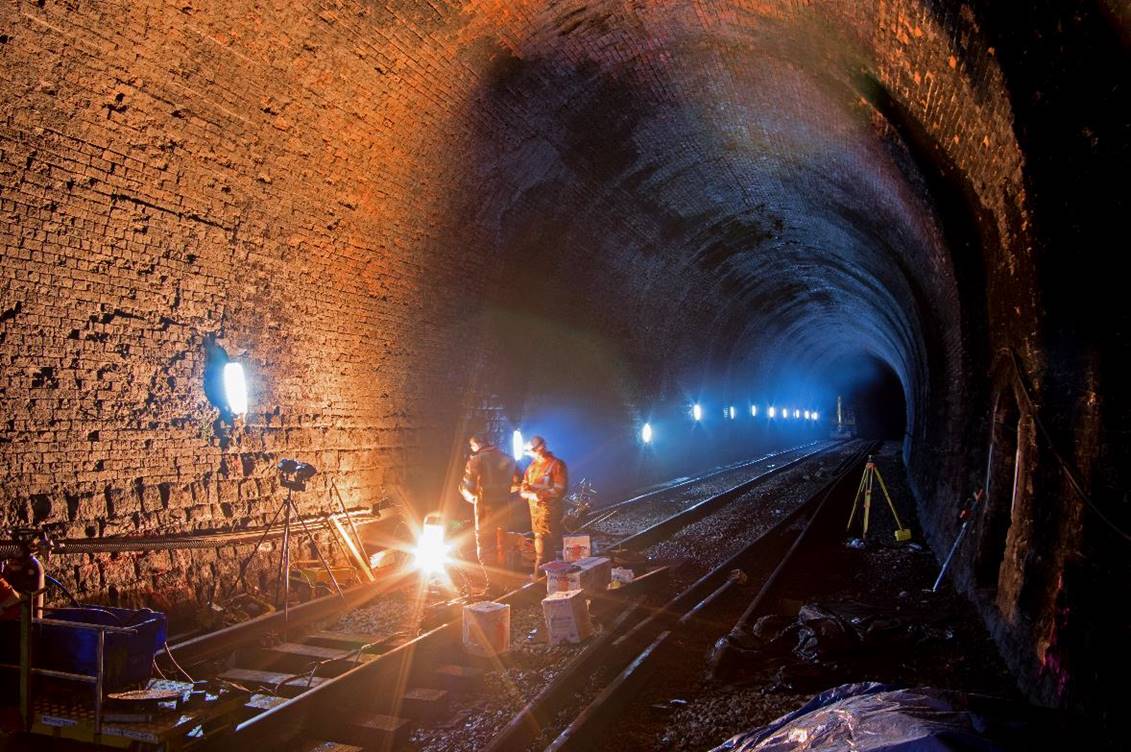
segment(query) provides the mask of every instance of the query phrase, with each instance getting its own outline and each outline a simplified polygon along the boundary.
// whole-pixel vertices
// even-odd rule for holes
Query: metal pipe
[[[105,631],[100,629],[97,634],[97,671],[95,685],[95,724],[94,731],[96,736],[101,735],[102,723],[102,713],[104,682]]]

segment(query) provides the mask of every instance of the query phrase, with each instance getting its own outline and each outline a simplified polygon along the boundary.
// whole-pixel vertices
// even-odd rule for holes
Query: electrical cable
[[[1041,419],[1036,405],[1028,389],[1016,352],[1010,347],[1009,353],[1017,383],[1038,429],[1045,439],[1049,449],[1065,474],[1070,484],[1080,498],[1097,516],[1105,524],[1113,531],[1127,542],[1131,542],[1131,536],[1106,516],[1102,510],[1096,505],[1077,478],[1073,468],[1060,453],[1051,435]]]
[[[176,660],[172,653],[167,640],[164,644],[164,649],[173,666],[185,677],[190,684],[195,684],[194,680],[183,668]]]
[[[69,599],[72,607],[80,607],[79,603],[72,593],[57,579],[50,575],[44,574],[46,581],[62,591],[65,596]]]

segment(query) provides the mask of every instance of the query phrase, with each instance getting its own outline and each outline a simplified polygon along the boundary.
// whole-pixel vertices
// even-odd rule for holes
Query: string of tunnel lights
[[[231,412],[236,415],[246,414],[248,407],[248,399],[246,382],[242,365],[230,360],[223,367],[222,379],[226,398]],[[782,420],[794,419],[815,422],[821,417],[818,411],[796,408],[780,408],[769,404],[764,412],[769,420],[777,419],[779,415]],[[512,453],[516,460],[521,460],[528,450],[521,431],[516,429],[512,435]],[[640,431],[640,441],[645,444],[651,444],[654,438],[654,430],[650,422],[645,422]],[[702,405],[697,402],[690,406],[690,416],[694,422],[699,423],[704,419],[704,411]],[[729,405],[722,409],[724,419],[734,421],[739,416],[735,405]],[[757,418],[759,414],[758,404],[750,404],[750,417]]]
[[[819,420],[820,415],[819,411],[783,408],[780,409],[772,405],[766,407],[766,415],[768,419],[774,420],[780,415],[782,420],[794,419],[815,422]],[[516,460],[521,460],[528,450],[521,430],[515,429],[512,434],[512,454]],[[640,439],[643,444],[651,444],[655,435],[654,429],[650,422],[645,422],[640,431]],[[694,422],[702,422],[704,415],[702,404],[696,403],[690,407],[690,414]],[[723,418],[729,420],[737,420],[738,412],[734,405],[723,407]],[[757,405],[752,404],[750,408],[750,416],[756,418],[759,414],[759,409]]]
[[[788,420],[801,420],[815,422],[820,419],[820,411],[796,408],[779,408],[773,405],[767,405],[765,411],[766,417],[771,420],[777,419]],[[651,444],[654,437],[654,430],[650,422],[645,422],[640,431],[640,441],[645,444]],[[690,416],[695,423],[701,422],[704,417],[704,409],[700,403],[695,403],[690,406]],[[723,407],[722,412],[724,420],[737,420],[739,416],[737,408],[733,405]],[[755,404],[750,404],[750,417],[757,418],[760,413],[759,406]],[[518,457],[517,450],[518,445],[516,443],[516,457]]]

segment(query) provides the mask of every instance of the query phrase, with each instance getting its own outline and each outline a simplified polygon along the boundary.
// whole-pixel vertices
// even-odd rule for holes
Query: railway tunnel
[[[1126,207],[1128,9],[1118,2],[1031,3],[1024,13],[989,2],[786,3],[589,0],[91,3],[15,0],[0,9],[0,195],[3,523],[77,541],[257,529],[278,510],[278,460],[297,457],[319,471],[295,501],[301,514],[346,507],[466,514],[457,492],[468,434],[485,430],[508,448],[514,431],[540,435],[610,502],[652,485],[829,436],[841,394],[856,395],[862,427],[897,443],[925,543],[941,562],[959,531],[962,500],[984,487],[987,511],[951,564],[954,587],[970,601],[1029,701],[1107,717],[1128,654],[1118,603],[1128,575],[1126,311],[1122,299],[1120,216]],[[244,549],[235,546],[52,556],[52,573],[82,600],[192,611],[238,568]],[[235,412],[222,392],[225,364],[241,364],[249,405]]]

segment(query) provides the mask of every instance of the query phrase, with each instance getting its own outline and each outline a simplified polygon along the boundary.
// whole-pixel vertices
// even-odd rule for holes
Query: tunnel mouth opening
[[[824,380],[831,392],[830,402],[835,405],[837,396],[841,397],[844,406],[853,412],[857,437],[868,439],[902,441],[907,433],[907,401],[903,383],[892,366],[877,356],[862,353],[843,357],[833,362],[826,371]]]

